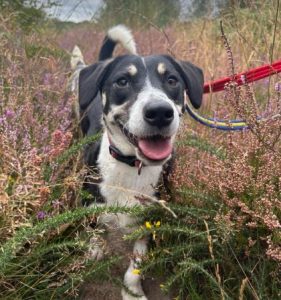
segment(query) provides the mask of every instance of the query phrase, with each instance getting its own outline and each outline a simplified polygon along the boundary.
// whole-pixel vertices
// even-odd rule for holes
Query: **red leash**
[[[239,86],[248,83],[256,81],[272,75],[281,72],[281,60],[280,60],[270,64],[266,65],[244,72],[234,75],[234,78],[228,77],[220,79],[215,81],[209,82],[204,85],[204,93],[216,92],[224,90],[225,85],[229,82],[234,80],[238,85]]]
[[[214,81],[206,83],[204,86],[204,93],[216,92],[224,90],[225,84],[232,81],[236,82],[238,86],[248,83],[253,82],[272,75],[281,72],[281,59],[279,61],[260,67],[244,72],[237,74],[232,77],[228,77]],[[186,109],[190,116],[198,122],[206,126],[217,129],[228,131],[239,130],[243,130],[249,128],[247,124],[244,120],[229,120],[227,121],[214,118],[205,117],[193,110],[192,106],[187,102]]]

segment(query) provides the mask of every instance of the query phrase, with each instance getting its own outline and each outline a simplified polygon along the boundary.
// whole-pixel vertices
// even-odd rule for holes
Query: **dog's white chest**
[[[104,134],[102,139],[100,152],[98,159],[98,164],[103,180],[100,187],[101,194],[105,199],[108,205],[120,205],[133,206],[141,203],[135,198],[141,194],[152,196],[154,193],[154,189],[158,182],[162,170],[162,166],[151,166],[143,167],[140,175],[138,175],[138,169],[134,167],[129,166],[126,164],[118,161],[111,156],[109,152],[109,144],[107,134]]]

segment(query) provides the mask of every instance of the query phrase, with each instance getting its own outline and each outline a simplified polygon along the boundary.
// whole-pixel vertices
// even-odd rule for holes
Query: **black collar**
[[[143,166],[143,164],[141,160],[137,159],[137,157],[135,156],[126,156],[121,153],[119,149],[118,149],[114,146],[110,144],[109,147],[109,152],[113,158],[130,166],[138,168],[138,175],[142,174],[141,173],[141,170]]]

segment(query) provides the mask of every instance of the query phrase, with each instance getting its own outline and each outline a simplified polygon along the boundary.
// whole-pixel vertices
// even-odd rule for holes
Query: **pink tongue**
[[[170,138],[163,139],[165,138],[162,139],[158,139],[154,140],[150,139],[140,139],[138,142],[138,146],[142,153],[148,158],[152,160],[162,160],[166,158],[170,155],[172,151],[172,146]]]

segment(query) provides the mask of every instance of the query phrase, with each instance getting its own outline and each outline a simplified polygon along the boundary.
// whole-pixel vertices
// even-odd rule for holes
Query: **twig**
[[[270,54],[270,64],[272,64],[274,51],[275,42],[276,38],[276,34],[278,19],[279,10],[280,4],[280,0],[277,0],[277,5],[275,18],[273,34],[273,37]],[[269,77],[268,90],[268,96],[267,107],[271,106],[270,105],[270,89],[271,77]]]
[[[164,200],[158,200],[153,197],[150,196],[133,190],[123,188],[123,187],[118,186],[106,185],[106,187],[111,188],[117,189],[119,190],[128,192],[134,195],[135,198],[141,201],[145,201],[157,204],[161,206],[170,213],[174,218],[178,218],[176,214],[165,204],[168,203]],[[100,183],[90,182],[86,182],[89,184],[100,186]]]
[[[138,193],[140,196],[135,196],[136,199],[145,200],[149,202],[158,204],[164,208],[166,210],[171,213],[174,218],[178,218],[176,214],[165,204],[168,203],[164,200],[158,200],[150,196],[144,194]]]
[[[221,37],[223,41],[224,46],[227,52],[229,62],[230,66],[230,76],[232,81],[234,81],[235,71],[233,58],[233,54],[229,43],[224,32],[223,25],[222,21],[220,21]]]
[[[213,244],[212,237],[210,233],[208,224],[204,219],[204,223],[206,228],[207,233],[207,237],[209,248],[209,252],[212,260],[215,262],[215,259],[213,251]],[[221,297],[222,300],[225,300],[225,293],[222,287],[221,281],[221,277],[219,273],[219,266],[217,263],[215,266],[215,273],[218,283],[220,289]]]
[[[244,291],[248,282],[248,278],[247,277],[243,279],[239,290],[239,300],[243,300],[244,298]]]
[[[250,288],[252,292],[252,294],[255,300],[260,300],[260,299],[254,288],[249,279],[241,264],[236,255],[233,249],[229,243],[227,242],[228,245],[230,250],[231,250],[232,254],[234,257],[240,269],[244,275],[246,279],[247,278],[248,279],[247,282],[248,283]]]

